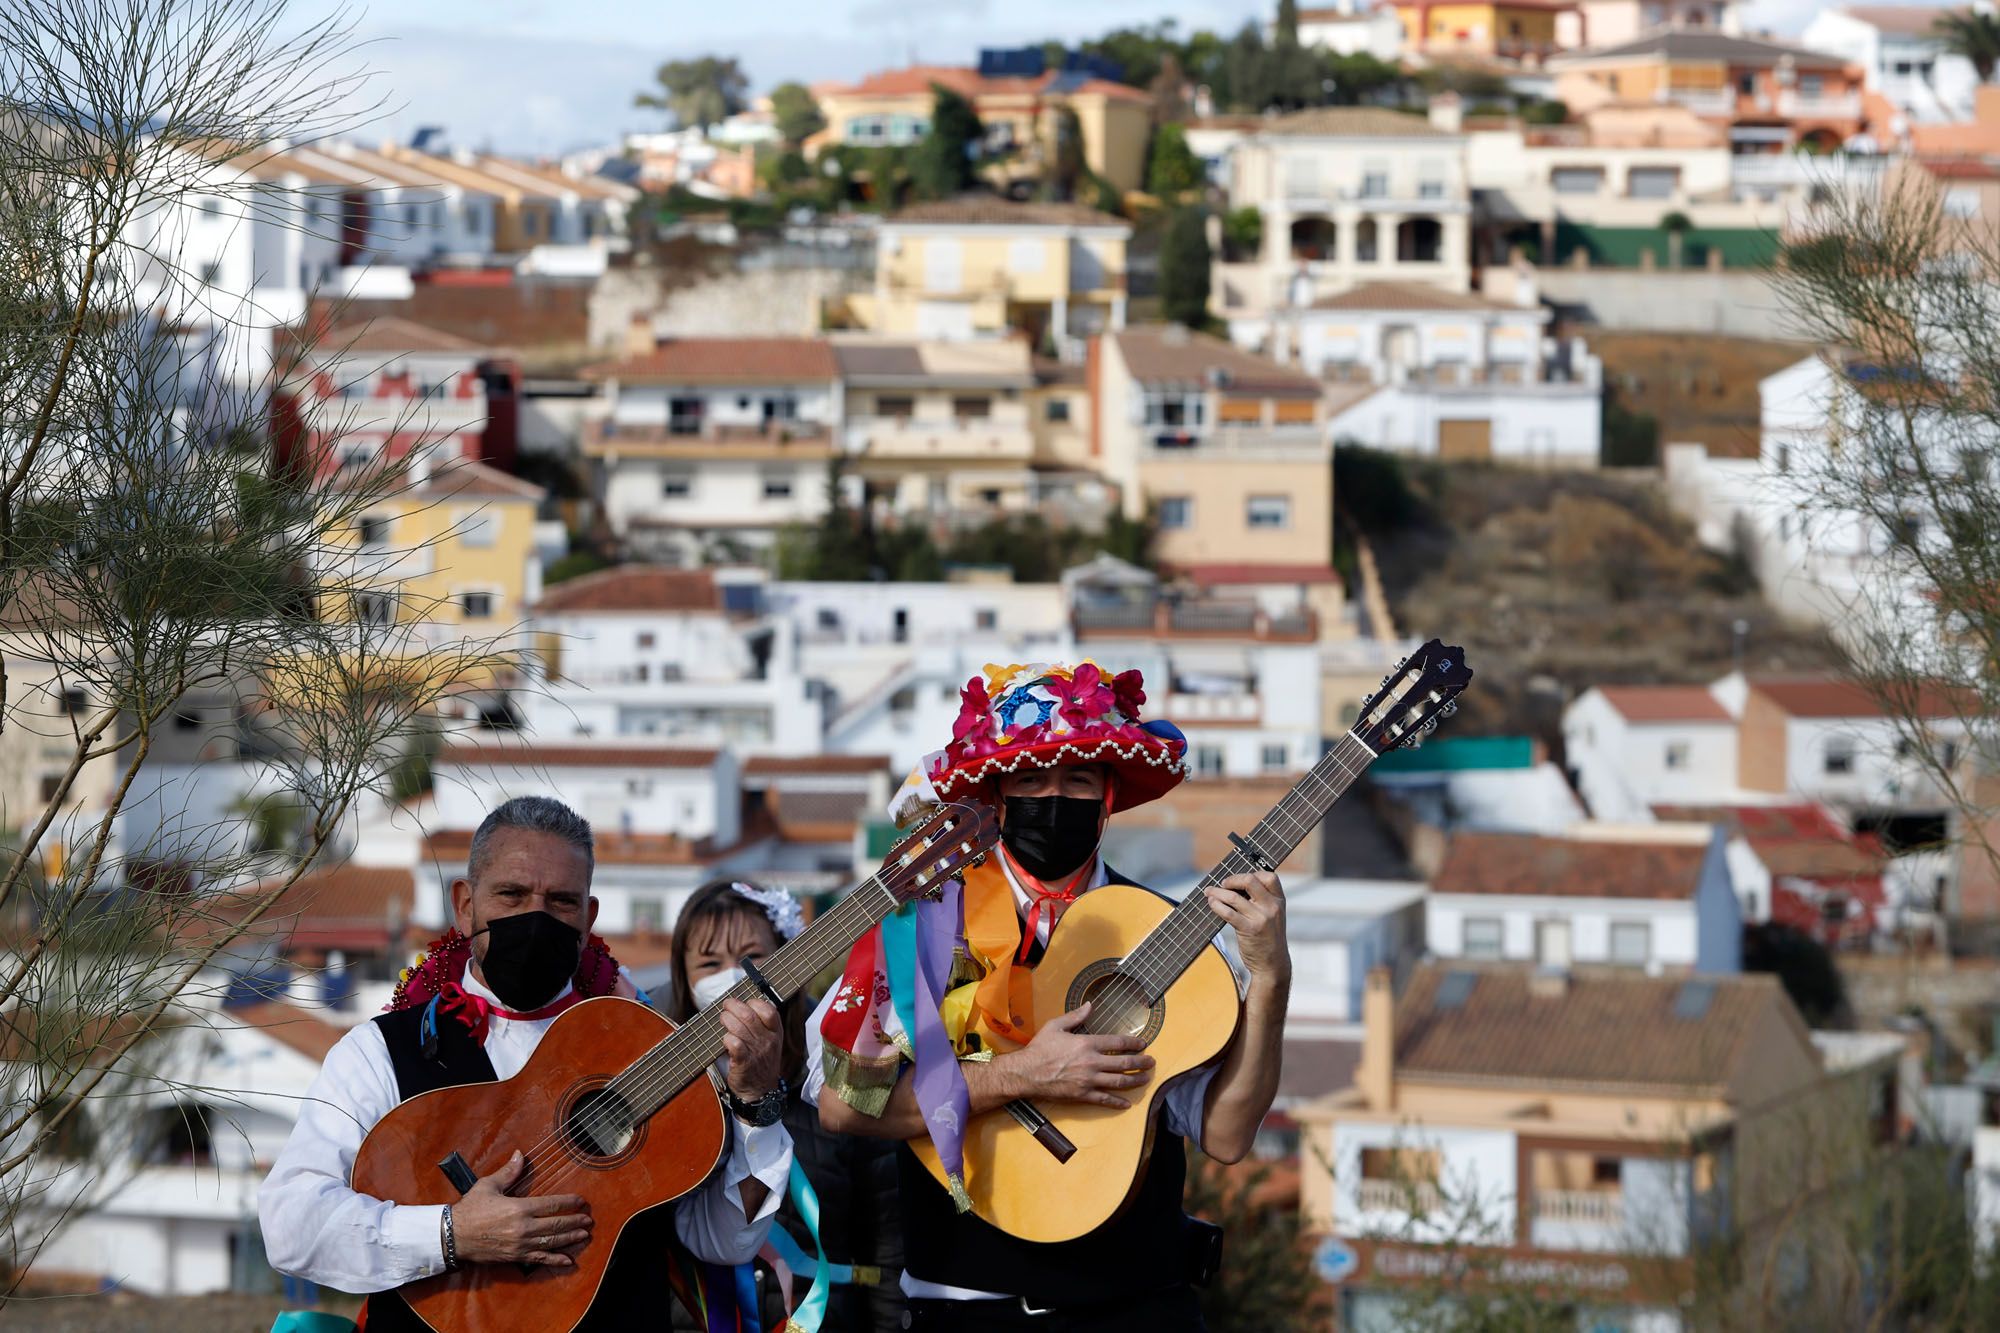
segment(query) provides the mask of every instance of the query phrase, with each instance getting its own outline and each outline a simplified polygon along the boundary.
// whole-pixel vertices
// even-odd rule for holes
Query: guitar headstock
[[[1381,688],[1367,699],[1350,733],[1378,754],[1404,746],[1415,746],[1436,727],[1438,721],[1456,711],[1458,697],[1471,682],[1473,672],[1466,666],[1464,649],[1430,639],[1384,678]]]
[[[1001,834],[995,811],[985,803],[955,802],[938,807],[904,837],[889,853],[876,877],[899,901],[938,896],[945,881],[982,862]]]

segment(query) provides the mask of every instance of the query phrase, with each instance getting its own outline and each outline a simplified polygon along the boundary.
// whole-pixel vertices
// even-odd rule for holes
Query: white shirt
[[[1200,1145],[1206,1094],[1221,1064],[1220,1058],[1182,1074],[1167,1084],[1161,1094],[1167,1129]],[[802,1098],[816,1107],[825,1082],[821,1026],[839,986],[830,987],[806,1023]],[[901,1288],[908,1297],[926,1299],[1008,1299],[1007,1295],[934,1283],[913,1276],[906,1270],[901,1277]],[[1017,879],[1005,856],[995,858],[1012,887],[1018,913],[1025,920],[1034,895]],[[1226,927],[1216,942],[1230,965],[1240,993],[1245,987],[1245,972],[1228,939],[1233,933]],[[1078,897],[1107,883],[1109,874],[1100,856]],[[1054,923],[1046,906],[1036,924],[1037,941],[1046,946]],[[884,1032],[893,1035],[903,1030],[892,1006],[882,1013]]]
[[[385,1040],[375,1022],[357,1024],[333,1047],[308,1093],[293,1132],[259,1193],[259,1212],[267,1256],[274,1269],[357,1295],[390,1289],[444,1271],[440,1231],[442,1206],[402,1206],[358,1193],[348,1186],[352,1165],[366,1133],[399,1102],[398,1086]],[[675,1204],[674,1221],[679,1237],[697,1258],[728,1265],[749,1261],[761,1247],[784,1193],[792,1160],[792,1142],[781,1124],[751,1129],[730,1118],[731,1144],[719,1171]],[[484,1048],[498,1079],[518,1074],[555,1018],[521,1021],[491,1014]],[[745,1217],[738,1185],[753,1177],[769,1190],[755,1217]],[[497,1005],[500,1000],[467,971],[463,989]],[[616,1238],[596,1235],[590,1243],[609,1244]]]

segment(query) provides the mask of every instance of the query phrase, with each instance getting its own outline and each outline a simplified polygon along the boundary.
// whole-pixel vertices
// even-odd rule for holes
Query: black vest
[[[1136,1293],[1185,1283],[1184,1259],[1190,1221],[1181,1209],[1187,1166],[1182,1139],[1165,1127],[1163,1109],[1157,1115],[1154,1147],[1135,1195],[1121,1214],[1083,1237],[1054,1244],[1027,1242],[1003,1232],[971,1213],[958,1213],[949,1194],[905,1145],[898,1148],[907,1272],[929,1282],[1025,1297],[1034,1305],[1054,1308],[1108,1304],[1129,1299]],[[1107,882],[1143,888],[1107,868]],[[1038,963],[1041,948],[1031,945],[1029,959]]]
[[[601,1333],[662,1325],[662,1301],[671,1300],[661,1273],[667,1246],[673,1242],[671,1205],[650,1210],[627,1224],[590,1313],[575,1333]],[[432,1090],[495,1080],[495,1072],[483,1048],[460,1021],[445,1015],[436,1023],[435,1057],[424,1054],[422,1032],[425,1008],[409,1008],[374,1018],[385,1040],[402,1101]],[[367,1300],[365,1326],[369,1333],[429,1333],[429,1328],[395,1291],[374,1293]]]

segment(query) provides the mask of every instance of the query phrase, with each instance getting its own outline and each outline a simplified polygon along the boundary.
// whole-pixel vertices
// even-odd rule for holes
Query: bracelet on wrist
[[[455,1230],[452,1205],[446,1204],[443,1208],[440,1225],[441,1233],[441,1250],[446,1271],[455,1271],[458,1266],[455,1238]]]

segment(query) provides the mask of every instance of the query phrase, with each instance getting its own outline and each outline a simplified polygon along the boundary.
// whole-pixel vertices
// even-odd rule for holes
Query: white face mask
[[[723,971],[714,973],[694,981],[690,988],[693,1001],[697,1009],[707,1009],[721,999],[738,983],[745,979],[746,974],[742,968],[736,967]]]

